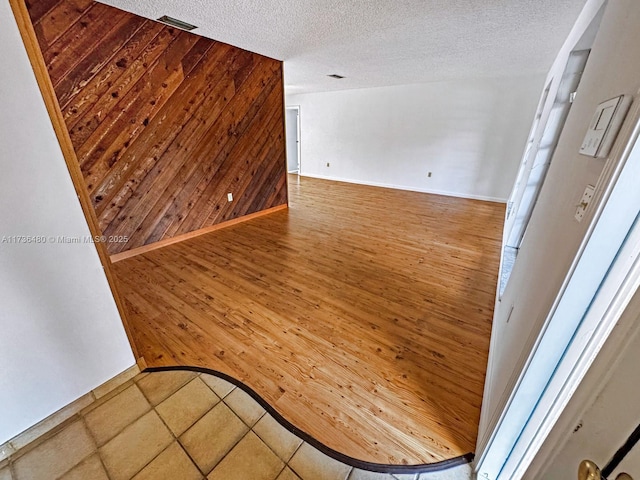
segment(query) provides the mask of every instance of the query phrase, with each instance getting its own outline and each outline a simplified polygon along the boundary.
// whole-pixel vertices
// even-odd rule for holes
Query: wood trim
[[[77,195],[92,237],[99,237],[102,233],[99,227],[98,221],[89,197],[74,149],[52,84],[40,46],[24,0],[9,0],[20,34],[22,38],[40,90],[60,146]],[[119,293],[115,277],[111,269],[111,263],[104,243],[94,242],[95,246],[102,265],[126,333],[135,357],[139,357],[138,349],[132,337],[123,302]]]
[[[287,145],[286,112],[286,95],[284,95],[285,89],[284,75],[284,71],[283,62],[280,62],[281,78],[281,83],[280,88],[283,93],[282,100],[282,115],[284,126],[284,140],[285,144],[284,153],[284,162],[286,193],[287,192],[286,198],[287,206],[289,205],[289,183],[288,162]]]
[[[204,228],[190,232],[181,235],[156,242],[126,251],[112,255],[110,258],[111,263],[115,263],[128,258],[145,253],[173,244],[180,242],[231,226],[288,208],[288,204],[283,204],[264,210],[250,214]]]
[[[141,371],[143,371],[148,368],[147,362],[143,356],[139,357],[136,363],[140,370]]]

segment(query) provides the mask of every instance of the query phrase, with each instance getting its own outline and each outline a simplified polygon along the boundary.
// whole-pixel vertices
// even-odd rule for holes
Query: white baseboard
[[[141,371],[139,365],[136,364],[107,381],[44,419],[11,439],[0,446],[0,464],[9,457],[15,454],[21,449],[47,434],[70,418],[77,414],[97,400],[106,395],[135,377]]]
[[[300,176],[348,183],[364,185],[378,187],[409,191],[439,195],[470,199],[493,202],[506,204],[507,200],[506,198],[469,194],[457,192],[444,191],[432,189],[424,189],[399,185],[385,183],[364,181],[338,177],[319,175],[300,172]]]

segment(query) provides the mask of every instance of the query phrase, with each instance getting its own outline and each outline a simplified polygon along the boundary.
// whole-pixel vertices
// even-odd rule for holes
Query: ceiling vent
[[[336,79],[342,79],[346,77],[336,74],[331,74],[326,76]]]
[[[198,27],[182,21],[165,15],[157,19],[158,21],[163,23],[183,30],[190,31],[196,29]]]

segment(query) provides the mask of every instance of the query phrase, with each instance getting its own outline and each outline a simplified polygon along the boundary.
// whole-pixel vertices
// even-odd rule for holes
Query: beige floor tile
[[[237,388],[224,398],[224,401],[242,421],[250,427],[252,427],[265,413],[265,409],[256,402],[252,397],[242,390]]]
[[[214,469],[207,478],[209,480],[230,480],[234,479],[241,480],[249,479],[254,480],[275,480],[285,465],[253,432],[249,432],[219,464]]]
[[[236,444],[249,429],[228,407],[222,402],[218,404],[180,437],[180,441],[190,456],[204,473],[208,474],[214,467]]]
[[[233,384],[225,380],[220,378],[213,375],[203,373],[201,376],[202,380],[215,392],[218,397],[223,398],[236,388]]]
[[[203,478],[200,472],[177,442],[174,442],[132,479],[135,480],[200,480]]]
[[[126,428],[119,434],[100,449],[100,453],[109,474],[112,480],[128,480],[139,471],[161,452],[173,441],[173,437],[169,431],[155,411],[151,411]]]
[[[418,474],[394,474],[393,477],[398,480],[418,480]]]
[[[149,404],[137,385],[133,384],[125,390],[98,407],[88,412],[85,416],[86,423],[97,442],[98,446],[102,446],[114,437],[128,425],[132,423],[139,418],[151,408]]]
[[[109,480],[105,470],[98,455],[96,454],[86,459],[70,471],[60,478],[60,480]]]
[[[303,443],[288,464],[302,480],[345,480],[350,473],[351,467],[348,466],[329,457],[313,447],[306,443]]]
[[[437,472],[428,473],[424,473],[419,476],[420,480],[471,480],[473,476],[471,465],[466,464],[455,467]]]
[[[0,480],[12,480],[10,469],[7,467],[8,468],[4,468],[0,469]]]
[[[288,467],[286,467],[280,474],[277,478],[276,480],[300,480],[300,478]]]
[[[178,436],[183,433],[216,404],[221,401],[200,378],[197,377],[190,382],[160,404],[156,408],[156,410],[174,434]]]
[[[138,385],[150,403],[154,406],[160,403],[174,393],[184,385],[195,377],[196,373],[188,371],[177,371],[154,372],[136,381]]]
[[[350,480],[394,480],[394,477],[388,474],[377,473],[358,469],[354,468],[348,478]]]
[[[95,451],[96,447],[83,421],[78,420],[54,436],[16,460],[14,470],[16,480],[48,480],[61,476],[79,463],[85,458]]]
[[[283,461],[288,462],[291,457],[303,441],[282,426],[270,415],[266,414],[261,418],[253,428],[253,430]]]

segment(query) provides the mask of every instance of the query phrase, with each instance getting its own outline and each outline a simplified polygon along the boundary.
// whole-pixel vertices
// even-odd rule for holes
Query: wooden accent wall
[[[282,62],[186,32],[89,0],[28,0],[28,8],[102,233],[107,237],[108,253],[113,254],[205,228],[226,221],[287,203],[282,74]],[[227,192],[233,192],[234,202],[227,201]]]

